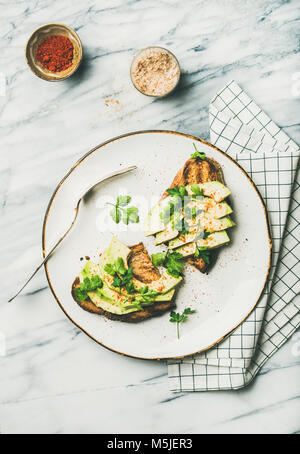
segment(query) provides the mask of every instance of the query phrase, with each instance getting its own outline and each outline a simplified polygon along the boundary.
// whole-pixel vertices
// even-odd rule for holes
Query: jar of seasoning
[[[157,47],[149,47],[140,51],[134,58],[131,65],[130,72],[131,79],[133,84],[137,90],[146,95],[156,97],[163,97],[171,93],[177,87],[180,77],[180,67],[177,59],[171,52],[164,48],[156,46]]]

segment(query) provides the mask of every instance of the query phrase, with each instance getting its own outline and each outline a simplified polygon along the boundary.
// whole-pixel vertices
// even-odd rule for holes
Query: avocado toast
[[[153,264],[150,257],[142,243],[129,247],[120,242],[117,238],[113,237],[109,247],[102,254],[98,264],[88,261],[78,277],[74,281],[72,287],[72,295],[74,299],[84,310],[104,316],[109,319],[135,323],[162,314],[173,306],[173,300],[175,289],[182,281],[182,277],[174,277],[165,272],[161,274]]]
[[[189,263],[204,273],[216,258],[215,249],[229,243],[230,239],[227,233],[227,229],[235,225],[230,216],[232,210],[230,206],[225,200],[230,194],[230,190],[224,185],[224,179],[221,167],[215,160],[206,157],[204,153],[198,152],[195,146],[196,151],[178,172],[169,187],[163,194],[159,203],[151,209],[144,223],[144,232],[146,236],[155,235],[155,245],[166,243],[169,249],[176,251],[186,258]]]

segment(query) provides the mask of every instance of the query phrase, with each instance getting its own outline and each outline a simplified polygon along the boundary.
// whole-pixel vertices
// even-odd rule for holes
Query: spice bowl
[[[28,65],[35,75],[47,81],[58,81],[63,80],[71,76],[78,68],[82,59],[82,45],[79,37],[76,32],[66,25],[58,23],[52,23],[50,24],[46,24],[36,29],[30,37],[27,43],[25,53]],[[36,57],[37,50],[41,43],[47,38],[54,35],[55,36],[63,36],[68,38],[73,45],[73,58],[70,66],[58,72],[51,71],[41,64]]]
[[[159,46],[152,46],[143,49],[136,54],[132,61],[130,69],[130,74],[131,80],[135,88],[141,93],[147,96],[158,98],[162,98],[172,93],[178,85],[180,78],[181,72],[179,63],[174,54],[167,49]]]

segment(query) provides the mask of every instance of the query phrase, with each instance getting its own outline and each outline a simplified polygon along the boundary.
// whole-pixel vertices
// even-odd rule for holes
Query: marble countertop
[[[0,433],[258,433],[300,433],[299,383],[300,367],[299,335],[295,334],[266,364],[250,387],[237,391],[172,394],[169,390],[165,362],[149,362],[123,357],[101,348],[70,323],[55,302],[42,271],[21,296],[10,306],[6,301],[24,280],[41,257],[41,228],[48,201],[58,182],[81,155],[103,141],[126,132],[145,129],[172,129],[208,139],[208,104],[213,95],[231,79],[235,79],[270,115],[293,138],[300,144],[299,111],[299,1],[193,0],[182,2],[174,0],[109,0],[15,1],[0,5],[1,50],[0,55],[0,136],[1,258],[2,290],[0,325]],[[34,29],[47,22],[64,22],[77,31],[83,43],[84,57],[82,65],[74,76],[64,82],[48,83],[35,77],[26,64],[24,53],[26,41]],[[129,67],[132,57],[139,49],[153,44],[167,47],[176,54],[184,72],[176,94],[166,99],[154,100],[138,93],[130,84]]]

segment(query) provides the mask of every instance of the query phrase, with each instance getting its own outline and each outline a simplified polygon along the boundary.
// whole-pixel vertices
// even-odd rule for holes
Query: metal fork
[[[27,285],[36,274],[39,270],[48,260],[54,251],[58,246],[65,238],[71,230],[75,223],[78,216],[79,209],[81,202],[85,196],[99,184],[113,177],[130,172],[138,168],[136,166],[132,166],[111,173],[105,176],[87,190],[85,192],[80,198],[77,203],[75,210],[75,216],[70,226],[64,234],[56,243],[45,257],[43,261],[39,265],[18,292],[11,298],[7,301],[9,302],[13,301],[21,292]]]

